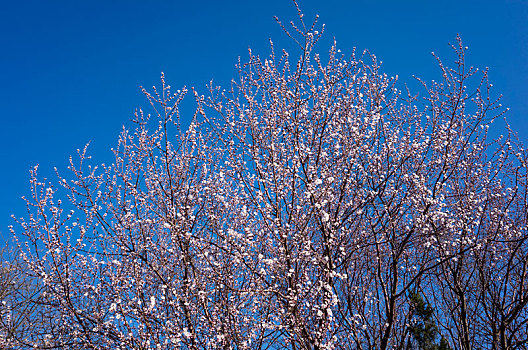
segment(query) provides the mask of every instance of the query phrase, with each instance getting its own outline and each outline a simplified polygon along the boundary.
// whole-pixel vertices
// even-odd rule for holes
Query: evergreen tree
[[[423,298],[419,293],[414,292],[410,294],[410,300],[412,311],[412,317],[413,321],[409,329],[411,335],[411,339],[408,345],[407,349],[432,350],[451,350],[451,349],[446,339],[440,334],[433,315],[434,310]],[[437,343],[437,339],[441,339],[439,343]]]

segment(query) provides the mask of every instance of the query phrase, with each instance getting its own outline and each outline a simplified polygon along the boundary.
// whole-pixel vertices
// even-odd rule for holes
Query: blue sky
[[[91,140],[91,153],[97,162],[110,162],[110,148],[115,146],[122,125],[127,125],[136,107],[148,105],[138,89],[140,85],[148,87],[158,83],[161,70],[172,87],[193,86],[205,93],[205,84],[212,80],[225,86],[236,73],[234,66],[238,57],[247,58],[247,48],[264,55],[268,53],[268,38],[272,39],[277,47],[289,46],[288,42],[273,19],[274,14],[287,21],[295,17],[295,9],[289,0],[245,1],[135,1],[65,1],[13,1],[0,0],[0,233],[9,237],[7,226],[13,223],[9,215],[23,216],[26,210],[20,196],[29,194],[29,168],[39,163],[41,176],[53,178],[53,166],[64,169],[71,154]],[[465,1],[391,0],[298,0],[308,19],[319,13],[321,22],[326,24],[326,38],[319,46],[319,51],[326,52],[334,36],[342,52],[349,53],[353,47],[372,50],[383,62],[384,71],[391,75],[398,74],[402,82],[411,81],[413,74],[428,79],[439,78],[439,72],[430,52],[435,51],[448,62],[451,57],[447,43],[454,42],[458,32],[469,47],[467,62],[479,68],[489,67],[496,94],[503,93],[503,104],[509,108],[508,120],[524,142],[528,145],[528,0]]]

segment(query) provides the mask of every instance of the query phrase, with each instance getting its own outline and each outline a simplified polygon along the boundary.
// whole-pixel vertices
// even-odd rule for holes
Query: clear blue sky
[[[249,45],[256,53],[267,54],[269,37],[280,47],[288,44],[273,18],[293,19],[296,11],[289,0],[245,1],[154,1],[98,1],[50,1],[0,0],[0,232],[7,237],[11,214],[24,215],[24,204],[20,197],[29,193],[29,167],[39,163],[42,176],[53,177],[52,167],[64,168],[70,155],[90,141],[93,158],[105,163],[111,159],[110,148],[116,145],[117,136],[123,124],[128,125],[134,108],[148,105],[137,87],[157,84],[162,70],[172,87],[193,86],[203,91],[210,78],[225,86],[235,74],[234,65],[239,55],[245,59]],[[410,81],[413,73],[426,79],[438,78],[439,73],[431,51],[450,59],[448,45],[459,32],[469,49],[468,63],[480,67],[490,67],[490,76],[497,93],[504,94],[503,105],[510,107],[509,121],[528,145],[528,0],[435,1],[423,0],[298,0],[308,19],[318,12],[326,28],[326,39],[318,49],[327,51],[330,40],[335,37],[342,51],[347,54],[355,47],[372,50],[384,63],[386,73],[399,76],[401,81]]]

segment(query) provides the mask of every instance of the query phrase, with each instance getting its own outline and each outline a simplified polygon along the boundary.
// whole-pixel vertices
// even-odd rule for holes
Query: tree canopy
[[[455,62],[453,68],[438,59],[440,79],[430,82],[420,81],[422,88],[414,92],[399,86],[396,78],[383,73],[378,58],[368,51],[345,55],[333,44],[324,60],[315,50],[325,28],[305,22],[300,10],[298,20],[289,27],[278,22],[297,47],[292,55],[271,45],[271,55],[262,58],[251,51],[246,62],[238,63],[238,76],[227,90],[213,85],[205,96],[192,89],[197,108],[188,129],[180,125],[180,106],[188,89],[173,91],[162,76],[161,87],[144,91],[153,112],[136,111],[134,129],[123,128],[112,165],[98,164],[89,158],[87,147],[70,160],[70,173],[54,182],[39,180],[36,166],[31,176],[32,196],[27,199],[28,214],[14,231],[27,239],[21,246],[29,276],[39,283],[39,314],[48,324],[39,328],[30,341],[16,346],[73,349],[407,349],[413,343],[424,349],[527,349],[528,303],[527,153],[511,131],[494,140],[489,135],[490,125],[506,111],[492,92],[487,73],[466,65],[463,41],[458,37],[453,47]]]

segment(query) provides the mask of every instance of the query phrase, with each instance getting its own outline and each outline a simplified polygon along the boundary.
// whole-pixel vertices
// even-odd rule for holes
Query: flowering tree
[[[145,92],[155,115],[136,112],[135,131],[122,130],[113,164],[95,166],[84,148],[70,163],[71,176],[60,177],[56,184],[38,180],[37,168],[32,172],[28,216],[18,221],[27,240],[24,256],[32,275],[43,286],[39,302],[49,322],[33,340],[38,348],[145,349],[236,349],[404,349],[412,344],[413,305],[409,296],[419,293],[430,307],[440,336],[454,349],[526,349],[528,329],[527,153],[511,134],[495,141],[488,138],[488,126],[504,112],[498,101],[491,98],[487,74],[465,65],[465,48],[459,38],[453,47],[457,60],[453,69],[440,62],[441,81],[423,84],[424,98],[398,89],[396,79],[382,73],[377,57],[367,52],[345,56],[333,44],[325,61],[314,50],[325,26],[306,25],[299,10],[299,20],[290,29],[278,22],[297,45],[300,57],[292,62],[287,52],[277,53],[271,44],[271,54],[264,60],[250,51],[248,62],[238,64],[239,74],[228,91],[210,85],[208,97],[193,91],[198,107],[187,130],[181,130],[179,106],[188,90],[173,92],[162,76],[162,87]]]
[[[38,283],[28,277],[27,267],[21,260],[15,249],[11,248],[8,244],[0,250],[0,349],[12,349],[17,347],[31,344],[34,339],[34,335],[38,334],[41,327],[47,324],[41,317],[38,299],[40,289]]]

